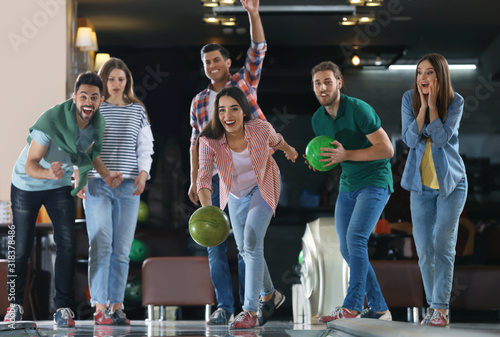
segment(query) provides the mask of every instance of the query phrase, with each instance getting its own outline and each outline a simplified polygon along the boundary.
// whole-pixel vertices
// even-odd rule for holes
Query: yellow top
[[[432,154],[431,145],[431,138],[427,139],[425,152],[424,152],[420,166],[420,171],[422,184],[430,188],[438,190],[439,186],[436,172]]]

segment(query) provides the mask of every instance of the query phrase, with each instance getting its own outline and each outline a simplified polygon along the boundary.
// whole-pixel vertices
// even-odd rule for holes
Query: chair
[[[409,314],[408,320],[419,324],[419,308],[424,308],[424,289],[419,267],[417,261],[413,260],[375,260],[370,261],[375,272],[383,294],[389,308],[394,307],[407,307]],[[409,308],[413,309],[411,314]]]
[[[211,306],[216,304],[215,292],[211,281],[208,261],[208,257],[194,256],[187,257],[155,257],[146,259],[142,266],[142,305],[148,306],[148,320],[153,320],[153,306],[161,306],[162,310],[164,306],[188,306],[205,305],[205,318],[208,322],[211,311]],[[160,316],[160,321],[164,318]]]

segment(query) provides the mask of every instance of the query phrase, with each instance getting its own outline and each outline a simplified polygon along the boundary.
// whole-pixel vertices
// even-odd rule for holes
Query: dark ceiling
[[[283,14],[261,14],[268,46],[289,50],[328,49],[333,53],[346,55],[352,51],[351,46],[358,45],[360,54],[369,57],[379,55],[389,61],[400,55],[400,62],[412,62],[424,54],[431,52],[441,53],[449,59],[479,59],[488,47],[500,34],[500,1],[494,0],[479,1],[451,0],[385,0],[383,7],[357,8],[357,13],[376,11],[377,19],[373,24],[347,27],[338,25],[341,16],[330,13],[309,14],[302,12]],[[248,20],[246,15],[237,15],[238,27],[247,29],[244,33],[238,34],[236,29],[225,31],[222,26],[211,26],[203,22],[204,15],[212,13],[212,9],[203,7],[200,0],[78,0],[78,17],[87,17],[95,27],[101,51],[107,47],[158,49],[166,49],[174,47],[199,47],[209,42],[218,42],[225,45],[249,45]],[[260,6],[280,6],[283,10],[306,5],[334,6],[347,5],[347,0],[261,0]]]

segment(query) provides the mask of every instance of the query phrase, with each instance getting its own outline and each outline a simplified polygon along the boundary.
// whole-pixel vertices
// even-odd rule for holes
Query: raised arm
[[[259,0],[241,0],[243,7],[247,10],[249,18],[250,26],[250,32],[252,41],[257,42],[255,43],[260,43],[265,41],[265,36],[264,31],[259,12]]]

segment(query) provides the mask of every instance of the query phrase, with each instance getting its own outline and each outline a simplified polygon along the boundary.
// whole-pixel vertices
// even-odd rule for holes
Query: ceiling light
[[[227,17],[208,16],[203,19],[205,23],[215,25],[232,26],[234,26],[238,23],[237,22],[236,18],[231,17],[227,18]]]
[[[235,26],[236,24],[236,19],[234,18],[221,18],[220,20],[220,24],[224,26]]]
[[[235,1],[236,0],[201,0],[202,3],[204,7],[211,7],[226,6],[230,6],[234,5]]]
[[[361,61],[358,55],[355,55],[353,56],[351,61],[354,66],[358,66],[359,65]]]
[[[343,17],[341,22],[338,23],[341,25],[347,26],[352,25],[356,25],[357,21],[356,19],[345,17]]]
[[[449,65],[449,69],[454,70],[473,70],[477,69],[477,66],[474,64],[451,64],[453,65]]]
[[[296,15],[314,14],[321,15],[352,15],[356,12],[355,6],[341,5],[324,6],[318,5],[259,5],[259,14],[264,14],[285,15],[283,14]],[[244,15],[248,13],[243,6],[219,6],[213,8],[214,14],[221,15]]]
[[[359,6],[368,6],[372,7],[377,6],[382,6],[383,2],[383,0],[348,0],[348,2],[350,5]]]
[[[212,24],[219,24],[219,18],[213,17],[206,17],[203,19],[205,23]]]
[[[474,70],[478,67],[474,64],[451,64],[453,65],[449,65],[449,69],[452,70]],[[416,70],[416,65],[390,65],[389,68],[391,70]]]
[[[363,15],[364,16],[358,15],[353,15],[351,16],[344,16],[340,22],[338,23],[341,25],[348,25],[367,24],[372,22],[376,20],[373,16]]]
[[[382,62],[380,56],[376,56],[374,64],[378,66],[382,64]]]
[[[214,7],[218,6],[218,2],[215,0],[203,0],[201,1],[204,7]]]

